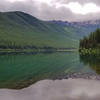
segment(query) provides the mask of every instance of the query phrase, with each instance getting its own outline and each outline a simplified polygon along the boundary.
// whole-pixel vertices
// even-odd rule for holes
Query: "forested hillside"
[[[91,32],[95,30],[95,29],[100,27],[100,21],[92,22],[76,22],[52,21],[43,21],[36,18],[30,15],[23,12],[15,11],[17,12],[1,12],[0,15],[0,48],[5,49],[9,48],[12,49],[16,49],[22,48],[26,49],[27,48],[78,48],[79,46],[79,40],[83,38],[84,36],[88,36],[90,33]]]
[[[88,37],[84,37],[81,41],[80,39],[80,48],[87,48],[85,49],[94,48],[100,48],[100,29],[96,29],[96,31],[92,32],[91,33]]]
[[[42,47],[46,47],[63,48],[71,48],[78,47],[78,43],[77,36],[73,33],[69,34],[71,33],[66,29],[57,24],[50,22],[46,21],[42,21],[32,16],[22,12],[6,12],[4,13],[0,13],[0,48],[18,48],[27,48]]]

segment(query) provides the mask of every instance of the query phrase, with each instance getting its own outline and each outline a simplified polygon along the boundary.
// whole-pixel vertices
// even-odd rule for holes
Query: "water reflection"
[[[8,88],[19,89],[27,87],[33,84],[38,81],[46,79],[58,79],[60,75],[61,76],[63,77],[63,75],[74,73],[89,73],[93,72],[90,67],[86,66],[84,66],[84,64],[80,62],[80,58],[82,59],[82,57],[80,57],[78,52],[68,52],[64,53],[58,53],[42,54],[36,54],[30,55],[32,54],[14,55],[0,55],[0,88]]]
[[[37,54],[31,55],[27,54],[23,55],[0,55],[0,88],[7,88],[20,89],[26,87],[27,87],[32,84],[33,84],[38,81],[45,79],[51,79],[65,73],[69,73],[75,71],[75,72],[81,69],[79,64],[79,55],[76,53],[69,52],[67,53],[59,53],[41,54]]]
[[[86,65],[87,65],[98,74],[100,74],[100,55],[87,55],[89,54],[85,55],[80,54],[80,61],[84,63]]]
[[[70,79],[66,80],[58,80],[54,81],[50,80],[46,80],[38,82],[35,84],[27,88],[20,90],[12,90],[4,89],[0,90],[0,100],[100,100],[100,83],[99,81],[91,80],[75,79]]]

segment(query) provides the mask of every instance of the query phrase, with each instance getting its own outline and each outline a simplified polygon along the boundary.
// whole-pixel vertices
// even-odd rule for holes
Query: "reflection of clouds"
[[[75,79],[70,79],[66,80],[55,80],[57,81],[47,80],[41,81],[37,83],[36,84],[31,86],[31,87],[23,89],[24,90],[0,90],[0,100],[100,100],[100,83],[99,81],[91,80]]]

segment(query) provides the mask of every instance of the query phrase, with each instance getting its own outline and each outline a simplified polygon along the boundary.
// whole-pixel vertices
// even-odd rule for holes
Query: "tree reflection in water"
[[[92,70],[93,70],[98,74],[100,74],[100,55],[95,55],[85,54],[87,55],[80,54],[80,62],[83,62],[84,64],[89,66],[89,68],[90,66]]]

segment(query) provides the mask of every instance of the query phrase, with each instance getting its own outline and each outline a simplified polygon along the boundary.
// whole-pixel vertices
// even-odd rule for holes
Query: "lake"
[[[0,88],[1,88],[20,89],[26,87],[27,87],[41,80],[48,79],[52,79],[61,75],[75,73],[95,73],[99,74],[100,72],[100,56],[96,57],[95,56],[95,60],[93,60],[94,57],[88,56],[86,57],[81,55],[81,57],[78,52],[59,52],[57,53],[47,53],[41,54],[43,53],[35,54],[29,54],[11,55],[0,55]],[[99,60],[97,60],[98,58]]]

